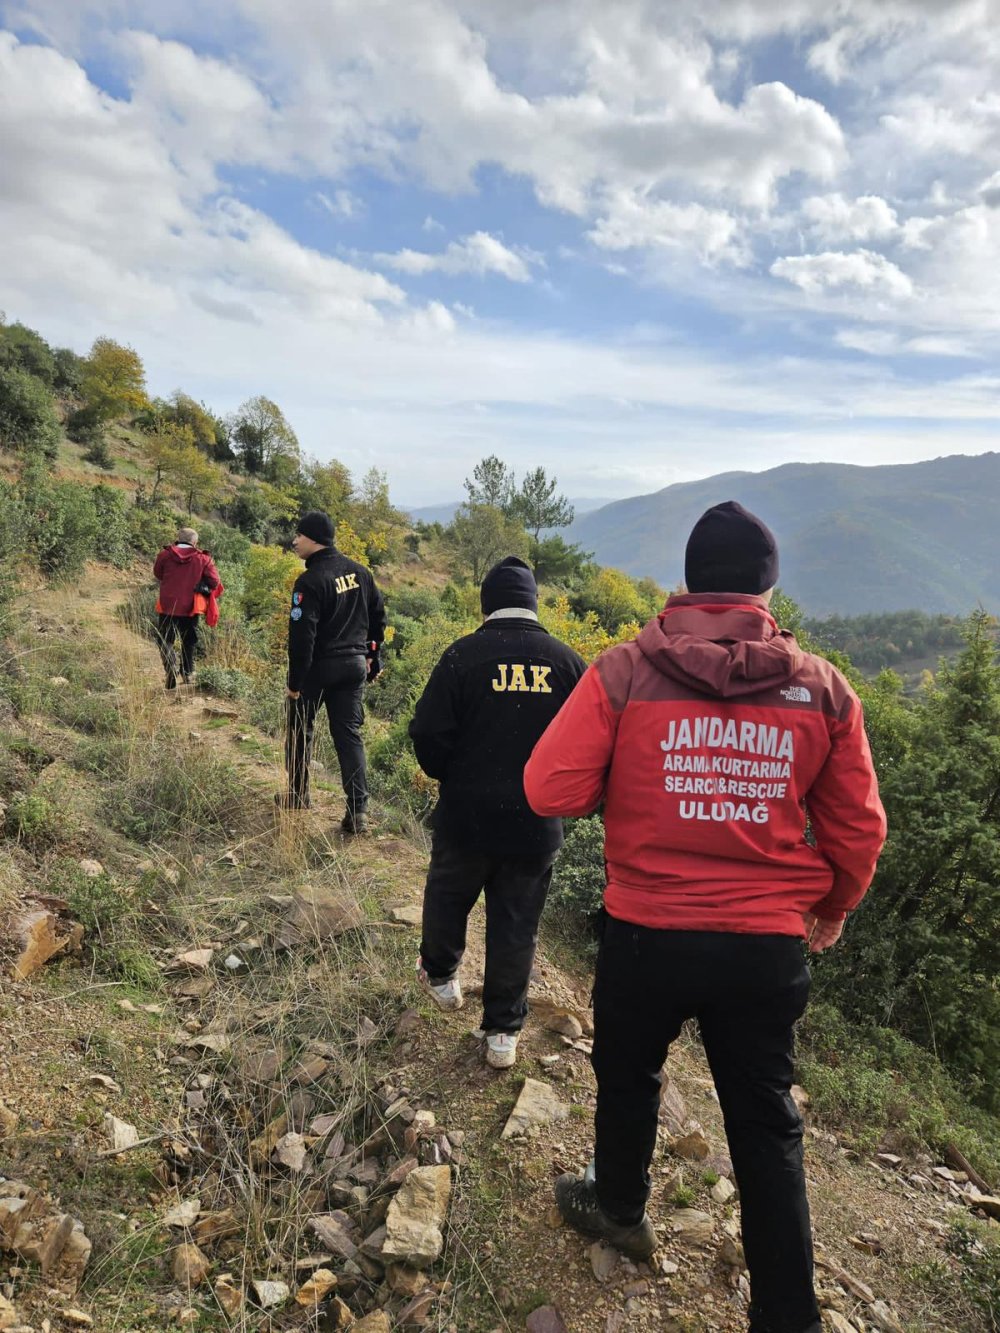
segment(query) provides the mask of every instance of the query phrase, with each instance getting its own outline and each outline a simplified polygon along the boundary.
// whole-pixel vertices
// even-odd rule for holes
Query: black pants
[[[697,1018],[722,1109],[740,1197],[744,1248],[751,1277],[752,1298],[750,1327],[753,1333],[820,1333],[820,1319],[813,1288],[813,1258],[803,1162],[801,1118],[789,1093],[793,1079],[793,1025],[806,1008],[810,979],[800,941],[791,937],[672,931],[638,927],[607,916],[597,965],[593,1064],[598,1083],[595,1160],[597,1192],[602,1206],[612,1217],[627,1222],[641,1218],[650,1189],[649,1166],[655,1149],[662,1065],[685,1019]]]
[[[482,891],[486,896],[486,954],[482,1028],[487,1032],[516,1033],[522,1028],[527,1011],[527,992],[537,943],[538,927],[551,879],[554,853],[524,858],[503,858],[462,847],[435,830],[423,906],[421,962],[431,980],[438,983],[453,979],[465,952],[467,920]]]
[[[196,653],[198,648],[199,617],[159,614],[157,635],[168,687],[172,688],[176,683],[178,663],[175,648],[175,639],[179,636],[181,643],[181,654],[180,673],[186,679],[194,674]]]
[[[361,732],[364,717],[363,694],[367,671],[364,656],[350,656],[324,665],[324,684],[302,691],[298,699],[289,699],[286,733],[286,760],[290,795],[305,802],[309,800],[309,768],[316,717],[321,706],[325,706],[332,740],[337,754],[348,809],[353,816],[365,812],[368,802],[366,757]]]

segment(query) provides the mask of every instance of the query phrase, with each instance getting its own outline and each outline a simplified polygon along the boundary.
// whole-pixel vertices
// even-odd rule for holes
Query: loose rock
[[[735,1196],[736,1192],[735,1188],[731,1182],[725,1177],[721,1177],[711,1188],[710,1195],[713,1201],[720,1205],[725,1205]]]
[[[189,1200],[181,1201],[173,1207],[164,1215],[161,1223],[165,1226],[186,1228],[192,1226],[199,1215],[201,1210],[201,1204],[200,1199],[194,1198]]]
[[[183,1286],[190,1289],[199,1286],[208,1276],[210,1269],[210,1261],[197,1245],[188,1243],[178,1246],[174,1251],[171,1265],[174,1279]]]
[[[324,1246],[332,1253],[344,1259],[353,1259],[358,1250],[359,1231],[356,1224],[346,1213],[337,1210],[315,1216],[310,1219],[309,1225]]]
[[[501,1134],[501,1139],[508,1139],[525,1133],[530,1127],[539,1126],[566,1119],[570,1108],[560,1101],[554,1090],[550,1085],[531,1078],[526,1078],[517,1102]]]
[[[50,910],[40,908],[25,911],[15,916],[6,930],[15,943],[15,960],[11,971],[14,980],[25,980],[36,972],[50,959],[68,951],[79,950],[82,944],[83,927],[77,923],[66,923]]]
[[[302,886],[294,895],[278,938],[279,946],[286,947],[320,942],[364,925],[365,915],[359,903],[345,891],[324,886]]]
[[[382,1253],[385,1258],[401,1261],[418,1268],[426,1267],[435,1262],[443,1250],[442,1228],[446,1220],[451,1191],[451,1172],[448,1166],[417,1167],[410,1172],[399,1191],[390,1203],[386,1218],[386,1239]]]
[[[244,1295],[242,1291],[235,1283],[231,1274],[222,1274],[217,1279],[214,1285],[214,1295],[225,1313],[232,1317],[240,1313],[244,1304]]]
[[[139,1141],[139,1135],[135,1126],[118,1118],[109,1112],[104,1115],[104,1125],[105,1131],[112,1148],[118,1151],[122,1151],[132,1147]]]
[[[710,1214],[694,1209],[680,1209],[671,1216],[668,1223],[671,1233],[682,1243],[694,1245],[704,1245],[711,1241],[713,1233],[713,1221]]]
[[[337,1286],[338,1280],[333,1272],[325,1268],[320,1268],[315,1271],[310,1279],[300,1287],[296,1294],[295,1299],[298,1304],[306,1308],[315,1308]]]
[[[673,1153],[688,1160],[703,1161],[708,1157],[711,1151],[710,1145],[701,1126],[698,1122],[691,1121],[686,1128],[686,1132],[673,1140],[670,1146]]]
[[[606,1242],[599,1241],[589,1247],[589,1257],[594,1275],[598,1282],[603,1284],[610,1280],[618,1266],[620,1255],[616,1249]]]
[[[289,1301],[290,1289],[286,1282],[274,1280],[257,1279],[253,1281],[252,1285],[257,1301],[261,1308],[267,1310],[279,1308]]]
[[[526,1323],[527,1333],[568,1333],[568,1329],[558,1309],[553,1306],[544,1306],[536,1309],[528,1317]]]
[[[384,1311],[378,1310],[367,1315],[354,1325],[353,1333],[391,1333],[391,1325],[388,1317]]]
[[[305,1165],[306,1157],[306,1145],[302,1135],[298,1133],[292,1132],[284,1135],[277,1142],[273,1155],[273,1160],[296,1173],[302,1171]]]

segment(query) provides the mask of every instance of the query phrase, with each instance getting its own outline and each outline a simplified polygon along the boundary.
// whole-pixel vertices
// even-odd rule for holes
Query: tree
[[[55,458],[61,433],[51,394],[42,381],[24,370],[15,366],[0,367],[0,445],[9,449],[27,452],[37,451],[50,458]]]
[[[515,481],[513,471],[495,455],[491,455],[479,462],[474,469],[472,478],[467,478],[464,483],[470,506],[491,507],[509,514],[514,495]]]
[[[457,566],[460,571],[468,574],[475,583],[479,583],[490,568],[501,559],[509,555],[527,557],[529,546],[528,537],[521,524],[516,520],[510,518],[495,506],[470,503],[462,504],[457,512],[451,530]]]
[[[573,610],[580,614],[593,611],[605,629],[611,633],[626,623],[643,623],[650,613],[648,604],[641,595],[634,581],[622,571],[606,566],[595,571],[578,596],[572,599]]]
[[[36,377],[51,389],[56,379],[56,362],[51,348],[37,332],[20,323],[5,325],[0,322],[0,365],[20,369]]]
[[[281,464],[290,460],[297,465],[300,451],[296,435],[277,404],[260,394],[244,402],[231,419],[230,426],[231,439],[235,452],[248,473],[263,476],[272,481],[284,481]]]
[[[578,544],[569,544],[557,533],[532,543],[531,554],[536,579],[539,583],[576,584],[584,575],[586,566],[593,559],[593,553],[584,552]]]
[[[363,542],[372,568],[400,553],[403,533],[408,524],[406,517],[392,505],[389,495],[387,475],[376,468],[371,468],[364,476],[351,504],[347,517]]]
[[[556,495],[557,477],[549,479],[544,468],[540,466],[527,473],[511,503],[511,513],[521,520],[537,546],[543,529],[566,527],[573,522],[574,508],[563,495]]]
[[[191,429],[194,444],[204,453],[214,457],[217,443],[217,426],[216,419],[206,407],[178,389],[173,394],[170,403],[170,411],[172,419],[176,424],[187,426]]]
[[[328,513],[335,526],[347,515],[353,490],[353,482],[349,471],[345,465],[337,460],[323,463],[308,457],[303,463],[295,489],[302,512],[317,510]]]
[[[103,424],[141,410],[148,405],[145,383],[145,374],[141,358],[131,347],[121,345],[108,338],[97,338],[83,365],[80,387],[85,406],[90,409],[96,421]]]

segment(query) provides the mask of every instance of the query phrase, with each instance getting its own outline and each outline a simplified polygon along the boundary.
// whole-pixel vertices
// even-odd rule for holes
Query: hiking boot
[[[175,691],[177,687],[177,682],[176,677],[172,674],[167,674],[165,682],[165,689],[168,691]]]
[[[555,1184],[555,1196],[557,1207],[564,1221],[582,1234],[604,1240],[629,1257],[642,1262],[651,1256],[657,1245],[657,1236],[648,1216],[644,1215],[640,1222],[632,1224],[622,1224],[615,1221],[604,1212],[598,1201],[594,1180],[566,1172],[558,1178]]]
[[[359,835],[367,832],[368,826],[367,815],[363,812],[354,812],[346,810],[340,825],[341,832],[347,836]]]
[[[460,1010],[464,1004],[464,1000],[459,979],[457,975],[453,979],[442,982],[433,982],[429,977],[426,971],[418,959],[417,974],[419,983],[428,993],[440,1009],[447,1011]]]
[[[306,810],[310,808],[311,802],[308,796],[303,797],[292,793],[279,793],[274,796],[274,803],[279,810],[289,811]]]
[[[518,1039],[518,1033],[489,1033],[486,1038],[486,1062],[488,1066],[498,1069],[505,1069],[513,1066],[516,1058]]]

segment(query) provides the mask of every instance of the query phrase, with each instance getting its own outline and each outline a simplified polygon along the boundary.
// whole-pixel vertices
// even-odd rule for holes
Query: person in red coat
[[[645,1210],[657,1130],[662,1065],[685,1020],[697,1019],[721,1106],[740,1200],[745,1255],[751,1278],[750,1333],[820,1333],[803,1162],[801,1118],[792,1098],[794,1025],[805,1009],[811,979],[802,941],[814,952],[833,946],[871,882],[887,830],[859,700],[842,674],[779,629],[768,607],[779,572],[776,539],[759,519],[731,500],[707,511],[693,528],[686,551],[686,594],[673,596],[636,639],[608,650],[591,667],[539,741],[525,769],[525,792],[538,815],[583,816],[604,805],[607,879],[595,989],[593,1063],[598,1083],[594,1162],[584,1175],[565,1174],[556,1183],[556,1202],[567,1223],[645,1259],[657,1241]]]
[[[196,599],[208,596],[220,586],[219,574],[209,552],[198,549],[198,532],[188,527],[178,529],[176,543],[161,549],[155,560],[153,573],[160,586],[156,608],[158,615],[158,637],[168,691],[177,688],[178,663],[174,642],[179,638],[181,645],[180,675],[185,684],[194,684],[200,613]]]

